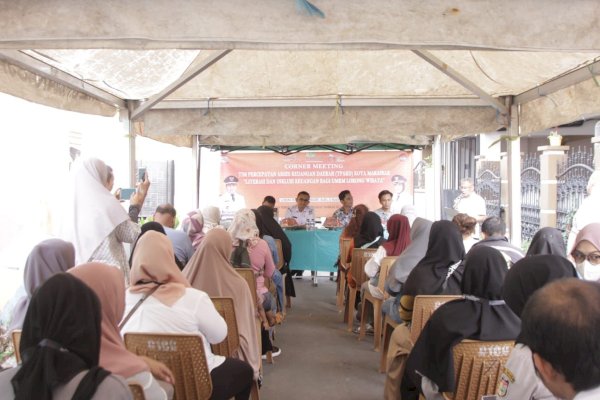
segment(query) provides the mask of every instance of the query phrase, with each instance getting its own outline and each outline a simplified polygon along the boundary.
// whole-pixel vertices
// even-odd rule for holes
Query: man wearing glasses
[[[464,213],[476,219],[479,224],[486,219],[486,205],[485,200],[474,191],[474,186],[473,181],[469,178],[465,178],[461,180],[460,185],[461,194],[454,200],[453,208],[459,213]]]
[[[307,222],[315,220],[314,212],[313,208],[308,205],[310,202],[310,197],[309,193],[305,191],[298,192],[296,199],[296,205],[288,208],[286,212],[285,217],[282,221],[282,226],[290,226],[307,225]]]

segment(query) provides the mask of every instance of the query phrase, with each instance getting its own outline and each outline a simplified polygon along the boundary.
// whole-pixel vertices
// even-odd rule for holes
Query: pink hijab
[[[254,378],[258,378],[260,366],[261,355],[253,296],[246,281],[236,272],[229,262],[229,258],[231,251],[231,235],[226,231],[218,227],[209,231],[204,238],[200,246],[182,272],[194,288],[204,291],[211,297],[231,297],[234,302],[240,342],[240,353],[233,356],[249,363],[254,371]]]
[[[571,252],[575,249],[580,242],[585,240],[591,243],[595,247],[600,250],[600,223],[591,223],[585,226],[578,234],[572,249],[568,249]]]
[[[149,371],[147,364],[140,358],[126,349],[118,328],[119,323],[123,317],[125,306],[125,286],[122,272],[118,268],[100,263],[86,263],[70,269],[68,272],[82,281],[95,292],[101,302],[102,316],[100,359],[99,363],[101,367],[127,379],[143,371]]]
[[[149,231],[139,238],[133,255],[131,272],[130,273],[130,281],[132,285],[128,290],[132,293],[146,293],[155,287],[160,284],[159,288],[152,294],[157,300],[170,307],[185,294],[185,289],[191,286],[182,273],[174,262],[174,254],[172,244],[167,236],[155,231]]]
[[[182,225],[183,230],[187,233],[189,237],[192,242],[192,246],[195,251],[200,244],[205,235],[203,231],[204,225],[204,218],[201,212],[197,211],[192,211],[187,214],[185,219],[183,220]]]

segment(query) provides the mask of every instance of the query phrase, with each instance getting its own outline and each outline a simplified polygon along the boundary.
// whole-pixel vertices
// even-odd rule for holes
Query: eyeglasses
[[[583,262],[587,259],[592,265],[599,265],[600,263],[600,252],[595,252],[587,254],[585,254],[577,250],[574,250],[571,254],[576,263],[581,263]]]
[[[311,201],[307,198],[299,198],[296,200],[304,202],[308,202]]]

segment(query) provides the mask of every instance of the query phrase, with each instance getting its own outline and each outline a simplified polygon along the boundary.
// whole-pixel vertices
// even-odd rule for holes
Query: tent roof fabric
[[[423,147],[437,134],[450,138],[493,131],[506,127],[510,119],[506,112],[511,101],[521,104],[519,119],[522,134],[600,114],[600,99],[596,77],[600,72],[600,37],[595,33],[600,6],[596,0],[582,0],[575,3],[552,0],[541,3],[536,0],[425,2],[414,0],[337,1],[311,0],[324,14],[324,18],[306,14],[295,0],[231,1],[156,0],[152,2],[95,2],[88,0],[65,0],[54,2],[0,0],[0,91],[62,109],[101,115],[129,112],[135,121],[135,133],[183,146],[191,146],[191,135],[198,135],[200,144],[220,146],[253,146],[314,145],[332,143],[389,142]]]

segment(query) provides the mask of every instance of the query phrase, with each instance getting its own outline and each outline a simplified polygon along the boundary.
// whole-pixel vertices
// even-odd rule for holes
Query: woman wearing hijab
[[[370,279],[368,282],[368,288],[372,296],[379,299],[383,299],[384,295],[378,287],[380,266],[383,258],[387,256],[398,256],[410,245],[410,225],[409,220],[406,216],[395,214],[387,221],[387,230],[389,234],[388,240],[381,245],[365,265],[365,273]]]
[[[566,249],[562,234],[558,229],[550,227],[544,227],[537,231],[531,242],[527,252],[526,257],[537,255],[552,254],[566,257]]]
[[[126,281],[129,279],[129,267],[123,243],[134,243],[140,233],[140,227],[136,222],[150,184],[146,176],[144,182],[139,185],[139,191],[132,195],[128,215],[111,191],[114,183],[112,169],[99,159],[77,159],[72,167],[71,173],[73,180],[71,197],[67,199],[70,203],[67,208],[67,220],[64,227],[67,240],[73,243],[76,251],[76,265],[92,261],[103,262],[121,268]]]
[[[403,322],[395,328],[390,339],[387,357],[388,368],[385,386],[385,399],[400,399],[400,381],[404,373],[407,358],[415,344],[410,341],[410,332],[408,323],[412,320],[412,313],[415,296],[420,295],[460,294],[460,280],[462,276],[462,261],[465,255],[462,237],[456,225],[449,221],[437,221],[430,225],[427,247],[425,254],[410,272],[401,288],[400,306],[398,310],[400,318]],[[410,267],[407,263],[404,268],[394,273],[404,276]]]
[[[268,321],[263,320],[263,327],[267,329],[275,323],[276,303],[274,298],[265,285],[265,277],[272,278],[276,268],[267,242],[259,237],[259,231],[255,219],[254,213],[248,209],[242,209],[237,211],[231,224],[228,230],[231,236],[234,247],[239,246],[246,246],[249,254],[251,266],[253,270],[256,283],[257,304],[263,309],[266,314]]]
[[[66,273],[58,273],[43,283],[31,298],[24,322],[20,345],[20,350],[23,360],[22,365],[0,373],[0,389],[4,399],[34,399],[38,400],[131,399],[132,395],[124,380],[99,366],[99,358],[101,338],[101,313],[99,299],[83,282]]]
[[[259,236],[262,239],[268,244],[272,257],[274,264],[277,266],[279,262],[279,256],[275,240],[273,237],[265,233],[264,223],[261,214],[256,211],[258,210],[252,210],[255,216],[255,220],[257,228],[258,228]],[[283,313],[284,308],[283,285],[283,278],[281,273],[276,267],[271,278],[276,287],[278,305],[278,309]],[[282,318],[282,315],[279,317]]]
[[[198,210],[199,211],[190,211],[184,219],[182,223],[182,228],[184,232],[186,232],[189,237],[193,247],[194,251],[198,248],[205,234],[204,230],[204,218],[202,213]]]
[[[446,303],[436,310],[423,329],[408,358],[406,368],[401,385],[401,396],[403,400],[417,399],[421,390],[427,399],[439,398],[442,392],[455,392],[455,377],[452,350],[454,346],[464,339],[487,341],[514,340],[520,332],[520,320],[506,304],[502,298],[502,286],[508,270],[504,257],[498,250],[485,246],[472,248],[465,261],[465,268],[461,286],[464,298]]]
[[[14,309],[12,319],[9,327],[9,331],[22,328],[25,316],[31,297],[36,289],[49,278],[55,274],[66,271],[75,265],[75,250],[72,244],[59,239],[50,239],[41,242],[33,248],[26,262],[24,272],[24,286],[26,294],[17,301]]]
[[[98,263],[86,263],[71,269],[67,272],[84,282],[97,295],[101,305],[102,321],[100,355],[99,363],[101,367],[123,377],[129,382],[138,382],[143,388],[146,399],[167,400],[167,394],[152,375],[147,358],[140,358],[126,349],[119,331],[118,325],[123,317],[125,306],[125,287],[121,272],[109,265]],[[162,379],[173,381],[169,371],[166,376],[161,376]]]
[[[570,254],[575,262],[578,274],[585,280],[592,281],[600,281],[600,223],[592,223],[587,225],[577,234],[573,248]]]
[[[282,275],[286,273],[285,282],[284,281],[285,286],[287,306],[290,307],[290,297],[296,297],[295,290],[289,267],[289,263],[291,262],[292,252],[292,245],[287,236],[277,221],[273,217],[273,210],[270,206],[262,205],[255,210],[261,215],[261,219],[263,223],[265,234],[281,241],[284,263],[284,265],[280,271]]]
[[[202,230],[204,234],[208,233],[212,229],[220,225],[221,221],[221,216],[220,209],[215,206],[209,206],[202,209],[201,213],[203,218],[203,226]]]
[[[550,282],[561,278],[577,277],[577,274],[571,262],[561,255],[534,255],[523,258],[514,265],[507,274],[502,289],[502,295],[507,304],[516,315],[520,317],[528,299],[535,291]],[[516,344],[504,368],[499,382],[497,395],[501,398],[508,400],[547,400],[555,398],[538,377],[534,368],[531,351],[529,347],[520,342],[521,338],[517,337]]]
[[[232,297],[234,304],[240,341],[239,354],[233,356],[247,362],[253,368],[255,381],[259,378],[261,355],[257,331],[256,309],[253,304],[255,295],[251,293],[248,284],[234,269],[229,262],[231,251],[231,237],[228,232],[222,229],[213,229],[207,233],[200,246],[182,272],[193,288],[203,291],[211,297]]]
[[[151,231],[155,231],[166,235],[164,228],[160,223],[152,221],[142,224],[140,234],[131,248],[130,256],[129,261],[129,265],[131,268],[132,264],[133,254],[136,248],[137,244],[139,240],[146,232]]]
[[[202,338],[208,368],[211,374],[213,389],[211,399],[229,399],[233,397],[237,400],[248,399],[251,387],[253,372],[250,366],[242,361],[213,354],[210,345],[222,342],[227,337],[227,325],[206,293],[191,287],[174,262],[174,253],[168,237],[150,231],[140,239],[133,257],[131,276],[132,285],[126,292],[126,310],[127,314],[144,297],[151,293],[127,321],[121,330],[122,334],[129,332],[175,333],[196,334]]]

